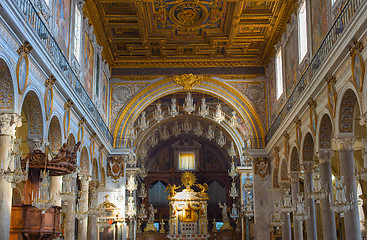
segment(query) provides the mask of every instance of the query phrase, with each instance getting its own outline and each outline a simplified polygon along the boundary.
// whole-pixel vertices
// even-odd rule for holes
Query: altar
[[[205,182],[203,185],[199,184],[195,184],[196,178],[192,172],[186,172],[182,174],[181,179],[184,189],[180,192],[176,192],[176,190],[182,187],[168,185],[166,189],[169,193],[168,197],[170,209],[169,230],[168,238],[174,240],[178,239],[207,240],[209,237],[208,231],[207,208],[207,201],[209,198],[206,192],[208,190],[208,186]],[[191,187],[196,185],[200,190],[199,192],[195,192]]]

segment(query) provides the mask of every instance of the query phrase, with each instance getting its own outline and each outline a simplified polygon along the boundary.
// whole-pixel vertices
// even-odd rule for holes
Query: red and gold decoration
[[[124,176],[124,164],[122,160],[117,157],[112,157],[108,162],[107,172],[107,176],[112,178],[112,179],[116,181],[119,179]]]

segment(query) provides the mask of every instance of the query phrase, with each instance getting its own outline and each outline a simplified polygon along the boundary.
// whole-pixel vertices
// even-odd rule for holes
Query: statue
[[[226,203],[225,202],[222,206],[221,202],[218,202],[219,207],[222,209],[222,218],[223,222],[225,221],[229,221],[229,218],[227,213],[228,209],[226,208],[228,208]]]
[[[155,214],[157,211],[158,210],[154,208],[152,204],[150,204],[149,209],[149,214],[148,223],[154,223],[154,220]]]
[[[206,192],[208,190],[208,186],[205,182],[202,186],[202,184],[196,184],[196,185],[200,190],[199,196],[203,197],[207,197],[208,196]]]
[[[139,193],[139,198],[142,198],[143,199],[147,197],[147,192],[146,191],[145,184],[143,183],[141,183],[141,185]]]
[[[175,196],[176,195],[176,191],[174,191],[180,188],[180,186],[177,187],[176,185],[171,186],[170,184],[168,185],[167,185],[166,189],[165,193],[166,192],[168,191],[169,193],[169,197],[171,198]]]

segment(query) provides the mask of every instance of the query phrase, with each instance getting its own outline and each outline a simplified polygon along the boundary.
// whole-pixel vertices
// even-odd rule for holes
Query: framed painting
[[[46,89],[44,97],[44,101],[46,117],[47,121],[48,121],[51,115],[53,108],[53,90],[52,85],[49,85]]]
[[[363,58],[360,53],[356,48],[355,50],[351,52],[351,60],[352,76],[355,87],[356,85],[357,90],[361,92],[363,88],[363,83],[365,72],[365,65],[363,59]]]
[[[16,75],[18,87],[18,90],[19,94],[23,94],[27,85],[28,81],[29,71],[29,63],[28,54],[27,54],[24,52],[21,53],[16,66]]]

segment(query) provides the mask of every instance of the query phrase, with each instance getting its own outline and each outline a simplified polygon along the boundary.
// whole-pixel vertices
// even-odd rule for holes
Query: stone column
[[[254,227],[255,239],[269,239],[270,235],[269,228],[271,217],[271,205],[268,203],[271,202],[271,191],[270,191],[272,187],[271,183],[270,166],[270,162],[265,158],[254,158],[254,164],[253,185],[254,207]]]
[[[21,118],[18,114],[8,113],[1,113],[0,116],[0,166],[3,168],[0,170],[6,170],[9,164],[8,157],[9,151],[12,149],[11,142],[15,135],[16,128],[22,125]],[[4,179],[0,177],[0,233],[1,239],[9,239],[10,231],[11,208],[12,206],[12,191],[11,184]]]
[[[290,215],[286,213],[283,213],[283,217],[284,221],[282,228],[282,240],[292,240],[291,233],[291,226]]]
[[[333,155],[333,151],[330,149],[323,149],[318,152],[317,155],[319,159],[319,163],[320,177],[321,186],[326,188],[331,199],[333,199],[332,175],[331,172],[331,163],[330,161]],[[321,198],[322,225],[323,223],[323,239],[337,239],[336,230],[335,216],[333,212],[330,207],[329,197],[325,198]]]
[[[79,179],[81,184],[80,194],[79,203],[79,207],[78,211],[83,213],[88,211],[88,202],[89,183],[90,177],[89,175],[84,173],[79,175]],[[81,219],[79,220],[78,229],[78,240],[87,240],[88,224],[88,217],[84,218],[86,219]]]
[[[312,178],[312,166],[313,162],[305,162],[304,160],[303,164],[304,168],[304,183],[305,189],[304,187],[305,205],[305,210],[309,209],[310,213],[310,217],[306,220],[306,224],[307,240],[317,240],[316,219],[315,209],[315,205],[314,201],[311,197],[310,198],[308,193],[313,189]]]
[[[65,225],[64,230],[65,228],[64,239],[67,240],[74,240],[75,238],[75,220],[76,202],[76,198],[75,196],[71,198],[73,199],[68,200],[67,202],[65,218]],[[71,173],[68,177],[70,177],[70,183],[72,187],[70,188],[75,189],[76,189],[76,175],[75,173]]]
[[[54,204],[52,205],[56,206],[61,207],[61,199],[59,193],[61,192],[62,188],[62,177],[64,176],[51,176],[50,179],[50,192],[52,195],[53,201],[54,199]]]
[[[299,192],[299,173],[297,172],[292,172],[291,175],[291,187],[292,199],[292,203],[294,206],[297,201],[297,196]],[[301,240],[303,239],[302,222],[296,219],[293,213],[293,221],[294,235],[294,239]]]
[[[352,201],[353,203],[352,209],[344,213],[344,220],[345,234],[349,240],[362,240],[361,236],[360,221],[358,209],[357,189],[355,171],[355,165],[353,145],[355,140],[353,136],[349,136],[347,137],[338,137],[334,138],[339,148],[340,173],[344,178],[344,183],[346,191],[346,195],[347,201]]]
[[[90,215],[88,216],[87,231],[87,239],[90,240],[94,240],[98,239],[98,232],[97,219],[95,215]],[[97,193],[98,181],[90,181],[89,184],[89,199],[90,207],[92,207],[92,205],[97,206],[98,206],[98,198]]]

